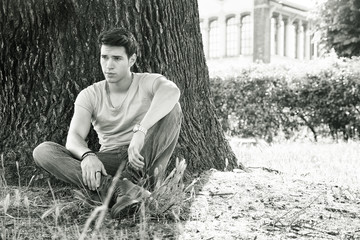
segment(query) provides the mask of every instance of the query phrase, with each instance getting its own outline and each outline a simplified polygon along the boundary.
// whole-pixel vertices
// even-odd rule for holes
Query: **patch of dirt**
[[[224,239],[228,240],[235,239],[360,239],[360,189],[352,190],[337,186],[333,186],[322,183],[308,182],[280,172],[265,168],[254,168],[247,172],[236,170],[229,172],[224,172],[213,170],[206,173],[201,179],[206,179],[201,189],[195,191],[196,197],[191,207],[189,219],[183,226],[183,230],[179,239]]]

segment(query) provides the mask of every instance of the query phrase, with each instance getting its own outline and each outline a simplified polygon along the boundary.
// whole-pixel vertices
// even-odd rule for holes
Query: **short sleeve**
[[[141,85],[144,91],[152,98],[154,95],[154,85],[157,80],[158,79],[164,76],[160,74],[149,74],[141,80]]]
[[[78,95],[76,99],[74,104],[77,106],[79,106],[87,110],[92,114],[94,111],[94,106],[95,106],[94,102],[95,96],[91,96],[94,94],[90,94],[93,92],[88,88],[82,90]]]

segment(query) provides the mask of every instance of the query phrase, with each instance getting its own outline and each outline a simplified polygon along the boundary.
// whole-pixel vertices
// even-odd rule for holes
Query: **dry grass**
[[[341,143],[286,143],[270,145],[260,144],[253,146],[234,138],[230,141],[240,161],[247,167],[253,168],[255,172],[251,174],[231,172],[230,173],[208,172],[215,180],[200,179],[202,191],[193,190],[194,182],[186,188],[180,179],[186,166],[184,162],[178,162],[174,171],[165,179],[160,180],[153,194],[153,198],[145,202],[138,217],[125,219],[120,222],[112,219],[107,212],[99,231],[95,231],[96,218],[89,226],[84,239],[199,239],[201,233],[214,239],[223,239],[221,233],[236,232],[238,228],[235,222],[242,224],[243,229],[241,234],[229,239],[254,239],[259,230],[266,231],[294,233],[295,229],[309,225],[310,220],[317,223],[321,222],[316,214],[323,210],[321,218],[326,218],[330,213],[334,216],[344,214],[355,217],[356,222],[358,216],[349,214],[357,211],[351,211],[351,202],[356,203],[356,196],[353,200],[346,200],[349,207],[336,205],[342,199],[351,199],[351,192],[354,197],[358,192],[350,190],[360,188],[360,176],[359,163],[360,149],[357,142]],[[80,199],[76,199],[71,188],[54,188],[50,185],[46,188],[37,188],[30,186],[7,186],[4,168],[0,169],[0,239],[79,239],[87,221],[95,207]],[[330,186],[340,186],[343,191],[334,195],[335,188]],[[329,236],[337,231],[327,227]],[[276,170],[285,174],[277,174],[271,170]],[[304,193],[300,196],[298,192],[299,188]],[[193,206],[188,205],[195,199]],[[294,177],[302,181],[293,181]],[[326,225],[317,225],[325,229]],[[327,204],[335,201],[335,205]],[[267,184],[274,179],[273,184]],[[340,195],[337,201],[335,195]],[[256,172],[264,169],[268,171]],[[5,160],[2,156],[2,165]],[[339,208],[342,212],[336,212]]]
[[[251,141],[242,139],[231,139],[231,143],[241,162],[250,169],[244,171],[237,169],[230,172],[225,172],[213,170],[205,173],[207,180],[195,200],[190,210],[190,217],[184,224],[184,233],[180,239],[244,239],[248,240],[259,239],[348,239],[360,239],[360,186],[358,164],[359,149],[357,143],[286,143],[270,145],[260,142],[253,146]]]
[[[18,186],[8,186],[4,180],[5,170],[0,175],[0,239],[77,239],[153,239],[172,238],[179,234],[181,228],[178,223],[184,219],[185,211],[185,206],[189,204],[190,199],[185,199],[187,190],[182,182],[182,176],[186,167],[185,160],[176,163],[176,167],[166,179],[159,179],[156,188],[152,194],[152,198],[144,203],[141,208],[141,212],[135,216],[120,221],[111,219],[109,212],[105,208],[105,218],[103,219],[93,212],[100,206],[93,205],[83,199],[78,198],[74,191],[70,187],[58,188],[53,188],[48,181],[48,188],[41,188]],[[100,225],[100,229],[96,227]]]

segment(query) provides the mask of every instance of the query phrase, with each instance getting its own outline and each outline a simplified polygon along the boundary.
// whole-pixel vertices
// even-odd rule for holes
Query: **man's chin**
[[[117,83],[119,80],[115,78],[106,78],[106,81],[109,83]]]

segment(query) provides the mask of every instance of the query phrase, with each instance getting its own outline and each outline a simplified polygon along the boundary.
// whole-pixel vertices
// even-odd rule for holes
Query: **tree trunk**
[[[184,121],[178,145],[173,157],[186,158],[188,165],[188,175],[203,171],[210,168],[223,169],[227,157],[230,169],[237,166],[236,160],[222,131],[210,99],[209,79],[201,39],[197,2],[192,0],[109,0],[105,1],[85,0],[0,0],[0,25],[1,29],[0,46],[0,73],[1,87],[0,118],[0,153],[4,153],[4,157],[7,173],[15,173],[15,161],[19,161],[23,180],[28,179],[34,174],[36,168],[32,159],[32,149],[42,141],[49,140],[64,144],[73,111],[73,104],[78,93],[84,88],[93,83],[103,79],[99,62],[99,47],[97,43],[97,36],[103,30],[118,26],[124,26],[132,31],[140,44],[140,54],[133,70],[140,72],[159,72],[177,84],[182,91],[181,104],[184,114]],[[97,148],[95,133],[90,133],[89,142],[91,147]]]

